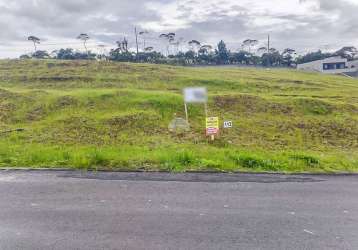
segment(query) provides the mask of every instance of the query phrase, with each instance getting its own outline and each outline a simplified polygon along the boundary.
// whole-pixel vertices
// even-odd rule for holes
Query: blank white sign
[[[194,88],[185,88],[184,91],[184,98],[186,103],[205,103],[209,100],[208,99],[207,89],[203,87],[198,87]]]

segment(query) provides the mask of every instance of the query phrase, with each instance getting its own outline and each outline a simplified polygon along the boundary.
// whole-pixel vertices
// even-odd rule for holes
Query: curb
[[[180,172],[158,171],[132,170],[87,170],[67,168],[0,168],[0,173],[3,172],[77,172],[100,173],[140,173],[147,174],[154,173],[161,174],[159,173],[168,174],[212,174],[235,175],[271,175],[294,176],[328,176],[326,177],[333,176],[331,177],[338,176],[358,176],[358,173],[343,172],[331,173],[309,173],[305,172],[299,173],[272,172],[245,172],[239,171],[235,172],[213,171],[190,171]]]

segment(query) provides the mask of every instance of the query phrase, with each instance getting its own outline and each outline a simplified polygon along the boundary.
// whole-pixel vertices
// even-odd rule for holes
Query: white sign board
[[[232,128],[233,126],[233,122],[231,121],[225,121],[224,124],[224,128]]]
[[[184,95],[185,103],[205,103],[209,100],[208,99],[207,89],[202,87],[199,87],[195,88],[185,88],[184,91]]]

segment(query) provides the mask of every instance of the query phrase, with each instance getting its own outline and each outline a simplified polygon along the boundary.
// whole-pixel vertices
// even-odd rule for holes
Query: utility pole
[[[270,63],[270,55],[269,57],[270,53],[270,34],[268,34],[267,49],[267,60],[266,64],[268,64],[265,66],[269,67]]]
[[[136,43],[137,59],[138,59],[139,50],[138,43],[138,38],[137,27],[135,27],[135,31]]]

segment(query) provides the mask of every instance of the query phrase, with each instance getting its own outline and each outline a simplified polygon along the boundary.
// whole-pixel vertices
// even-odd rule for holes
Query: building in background
[[[340,56],[336,57],[332,57],[307,63],[297,65],[297,69],[300,70],[315,72],[318,72],[326,74],[345,74],[349,75],[354,74],[352,75],[358,74],[358,60],[354,61],[349,61],[345,58],[339,57]]]

